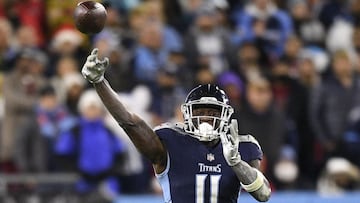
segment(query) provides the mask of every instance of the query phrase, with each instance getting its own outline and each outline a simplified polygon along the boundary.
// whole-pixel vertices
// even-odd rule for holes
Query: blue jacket
[[[109,170],[114,164],[115,156],[123,152],[124,150],[124,146],[122,142],[113,134],[107,129],[102,120],[89,121],[83,118],[79,122],[79,130],[78,135],[74,135],[74,131],[68,131],[61,133],[55,145],[55,153],[59,155],[77,155],[77,166],[80,171],[83,172],[94,175]]]
[[[280,57],[283,53],[285,44],[287,39],[293,32],[293,23],[289,15],[283,10],[278,9],[266,19],[266,29],[265,33],[263,37],[263,47],[268,54],[274,55]],[[233,37],[233,42],[236,44],[241,44],[244,42],[248,41],[252,42],[256,40],[256,36],[253,29],[253,25],[257,18],[249,13],[245,9],[234,13],[234,18],[237,30],[237,31]]]

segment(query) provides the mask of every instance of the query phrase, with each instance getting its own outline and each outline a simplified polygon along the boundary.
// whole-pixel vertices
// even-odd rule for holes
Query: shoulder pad
[[[173,124],[175,123],[165,122],[167,123],[164,123],[155,127],[153,130],[155,131],[163,129],[172,129],[172,130],[184,132],[183,129],[184,126],[183,123],[177,123]]]
[[[247,134],[248,135],[239,135],[239,142],[249,142],[255,144],[261,151],[261,147],[257,140],[251,135]]]

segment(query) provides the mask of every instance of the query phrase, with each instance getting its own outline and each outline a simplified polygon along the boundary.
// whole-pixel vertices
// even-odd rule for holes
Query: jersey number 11
[[[205,182],[208,176],[208,174],[197,174],[196,177],[196,203],[204,203],[205,193]],[[218,198],[219,184],[221,176],[222,175],[209,175],[210,179],[210,189],[208,190],[210,193],[210,203],[217,203]]]

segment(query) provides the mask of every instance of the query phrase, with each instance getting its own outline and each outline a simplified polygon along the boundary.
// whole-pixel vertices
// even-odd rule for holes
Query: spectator
[[[353,165],[352,163],[345,159],[340,157],[333,157],[327,161],[326,165],[323,170],[323,172],[319,178],[317,182],[317,191],[320,195],[327,196],[337,196],[345,193],[346,192],[359,190],[360,186],[360,171],[358,167]]]
[[[308,2],[309,1],[303,0],[289,0],[287,7],[292,18],[294,23],[294,33],[302,39],[304,45],[314,45],[324,47],[324,43],[325,33],[323,24],[316,18],[315,12],[312,12],[311,7]]]
[[[301,84],[309,90],[311,89],[319,83],[321,79],[320,76],[315,67],[314,61],[311,58],[307,57],[302,57],[299,62],[299,75],[298,79]]]
[[[60,29],[52,36],[51,41],[50,47],[49,47],[51,52],[54,57],[67,56],[75,56],[79,51],[84,40],[78,31],[72,28],[64,28]]]
[[[86,57],[84,54],[84,46],[85,40],[79,31],[78,31],[73,28],[69,28],[65,27],[58,30],[51,38],[49,44],[48,50],[50,57],[50,63],[49,68],[46,72],[46,76],[49,77],[53,76],[55,73],[57,71],[52,68],[56,67],[56,63],[63,57],[73,57],[78,64],[82,64]]]
[[[286,118],[285,124],[289,133],[287,139],[287,143],[291,145],[296,151],[297,159],[297,167],[299,167],[299,174],[302,178],[302,184],[314,185],[313,177],[314,171],[312,166],[314,166],[313,157],[313,152],[314,140],[308,117],[309,117],[308,109],[309,91],[299,80],[292,77],[291,69],[287,64],[288,61],[279,60],[274,66],[272,70],[272,87],[275,106],[285,114]],[[300,186],[295,184],[296,186]]]
[[[339,50],[333,54],[333,58],[331,66],[331,71],[327,77],[314,87],[310,96],[310,123],[311,123],[315,134],[318,141],[321,145],[325,153],[324,161],[331,156],[338,155],[343,135],[349,124],[349,117],[352,111],[358,107],[360,103],[360,94],[359,87],[360,83],[359,76],[355,73],[348,54],[345,50]]]
[[[313,63],[317,74],[322,75],[330,70],[328,70],[330,63],[330,55],[328,54],[326,49],[324,49],[314,46],[309,46],[307,47],[303,47],[299,57],[302,59],[305,58],[311,59]]]
[[[216,77],[210,69],[211,68],[206,67],[202,67],[196,72],[194,85],[197,84],[214,84],[216,81]]]
[[[130,24],[133,30],[137,33],[141,31],[142,27],[148,23],[146,22],[153,21],[161,24],[162,30],[162,36],[161,34],[162,41],[162,45],[165,50],[169,51],[182,50],[182,38],[174,28],[167,24],[166,20],[164,17],[163,9],[163,5],[162,1],[156,0],[150,0],[142,3],[136,7],[131,11],[130,20]]]
[[[35,49],[24,49],[19,55],[13,70],[5,75],[3,91],[4,91],[5,107],[5,115],[4,119],[3,132],[1,136],[1,160],[12,160],[14,155],[14,148],[15,140],[20,139],[25,136],[26,132],[23,127],[28,125],[34,118],[33,107],[38,97],[39,91],[46,81],[42,74],[46,63],[46,58],[45,54]]]
[[[268,65],[268,61],[264,61],[264,53],[261,53],[254,43],[248,42],[246,42],[241,45],[240,46],[237,51],[237,58],[238,64],[235,70],[240,76],[243,80],[247,80],[247,76],[253,72],[261,72],[266,73],[270,71],[267,69]]]
[[[315,136],[315,134],[309,119],[310,112],[306,109],[304,115],[307,115],[306,121],[301,125],[305,131],[299,133],[299,156],[298,160],[300,170],[302,174],[301,178],[302,177],[306,178],[313,184],[320,171],[317,167],[319,163],[316,163],[318,156],[313,156],[317,154],[316,145],[317,147],[317,142]],[[305,57],[305,58],[300,59],[299,66],[299,81],[305,89],[305,93],[310,100],[310,95],[313,88],[318,85],[321,81],[321,76],[318,72],[315,67],[314,60],[310,58]],[[307,100],[306,105],[309,109],[309,103]],[[309,167],[310,164],[314,167]]]
[[[248,134],[255,135],[257,140],[261,143],[266,162],[266,167],[264,170],[265,174],[270,178],[270,182],[275,182],[273,171],[275,165],[279,160],[282,150],[285,145],[287,137],[287,131],[284,113],[278,110],[273,104],[273,96],[270,82],[262,76],[257,73],[253,73],[249,78],[246,88],[246,98],[242,110],[233,116],[239,121],[239,134]]]
[[[65,84],[66,79],[68,75],[77,74],[79,69],[76,61],[73,57],[69,56],[64,56],[59,59],[55,67],[56,71],[54,75],[49,78],[52,86],[55,87],[55,91],[58,99],[61,103],[65,103],[66,99],[66,92],[67,90]]]
[[[256,43],[262,50],[266,52],[269,58],[278,58],[283,52],[284,46],[287,39],[293,32],[293,28],[292,21],[290,17],[287,12],[280,9],[270,0],[255,0],[249,2],[243,9],[236,12],[235,13],[236,32],[234,38],[234,42],[239,45],[245,41],[251,41]]]
[[[116,174],[118,165],[122,165],[121,157],[124,147],[123,143],[104,125],[105,111],[100,99],[93,90],[88,90],[82,94],[78,106],[80,114],[79,123],[74,127],[71,130],[61,133],[55,145],[55,153],[62,158],[62,164],[59,166],[69,166],[69,169],[77,169],[82,177],[76,186],[77,191],[85,195],[83,201],[86,202],[104,202],[103,198],[91,196],[91,192],[98,192],[101,183],[105,181],[106,185],[112,191],[113,195],[118,195],[119,189],[118,184],[115,184],[112,176]],[[116,196],[112,196],[114,199]]]
[[[289,72],[289,76],[295,78],[297,78],[299,73],[298,72],[299,58],[303,47],[301,39],[294,35],[291,36],[290,35],[285,44],[284,53],[280,60],[287,65],[288,70]]]
[[[85,85],[85,81],[83,77],[78,73],[70,73],[72,74],[67,74],[63,79],[64,84],[66,91],[66,97],[65,104],[69,110],[72,115],[79,115],[78,108],[77,108],[79,100],[81,96],[81,95],[86,88]]]
[[[16,41],[17,49],[21,51],[21,49],[28,48],[39,48],[39,46],[37,44],[35,31],[33,27],[23,25],[17,28],[15,35],[16,33]]]
[[[56,170],[55,165],[55,158],[53,150],[56,139],[58,139],[60,133],[68,130],[75,125],[75,118],[71,115],[69,113],[66,107],[60,101],[57,96],[54,88],[50,85],[49,85],[40,90],[40,97],[38,103],[35,108],[36,115],[36,120],[37,122],[35,126],[38,126],[40,135],[44,141],[45,153],[45,158],[43,162],[46,166],[47,171]]]
[[[147,22],[147,26],[142,27],[139,34],[139,44],[135,51],[134,56],[134,60],[135,76],[138,81],[144,82],[153,86],[156,80],[156,75],[159,69],[165,65],[167,61],[168,53],[164,46],[163,37],[163,27],[160,23],[151,21],[153,22]]]
[[[52,145],[59,132],[59,128],[66,128],[67,125],[71,124],[71,121],[64,119],[66,118],[65,111],[58,108],[54,90],[47,85],[39,90],[39,98],[34,106],[34,118],[28,121],[21,129],[21,136],[16,138],[16,142],[15,159],[18,170],[23,173],[49,172],[55,170],[54,159]]]
[[[230,41],[230,33],[226,32],[225,30],[220,28],[214,15],[216,14],[216,10],[210,6],[204,6],[197,12],[193,24],[189,30],[185,38],[185,47],[187,59],[192,70],[196,71],[203,67],[206,67],[216,76],[228,69],[234,64],[235,56],[233,55],[234,51],[234,48]]]
[[[299,119],[303,121],[306,120],[306,116],[301,115],[306,112],[307,95],[306,95],[304,86],[295,79],[291,77],[291,71],[289,66],[282,59],[276,63],[271,71],[272,84],[272,88],[274,93],[274,101],[276,106],[284,112],[292,119],[296,120]],[[300,124],[304,122],[296,122]],[[302,116],[302,119],[298,118]]]
[[[169,51],[181,50],[183,48],[182,45],[182,38],[174,28],[167,24],[164,14],[163,1],[159,0],[149,0],[142,3],[145,8],[144,11],[144,17],[149,20],[153,20],[162,24],[163,24],[163,40],[165,49]]]

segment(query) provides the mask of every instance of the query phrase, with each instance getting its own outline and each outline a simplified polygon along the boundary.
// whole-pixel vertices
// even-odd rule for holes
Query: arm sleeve
[[[263,152],[262,151],[255,143],[249,142],[243,142],[239,144],[239,152],[241,156],[242,160],[249,163],[250,161],[258,159],[259,160],[261,160],[263,156]]]

